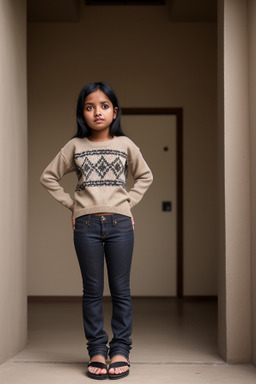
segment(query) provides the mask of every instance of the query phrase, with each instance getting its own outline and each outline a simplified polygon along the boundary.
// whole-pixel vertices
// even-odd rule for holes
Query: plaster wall
[[[0,323],[0,363],[4,361],[22,348],[26,341],[27,331],[27,288],[26,284],[27,230],[27,100],[26,67],[26,0],[1,0],[0,5],[0,49],[1,55],[0,70],[0,167],[1,187],[0,191],[1,209],[0,234],[0,306],[1,310]]]
[[[219,295],[220,299],[219,314],[219,349],[221,354],[228,362],[237,363],[243,363],[251,361],[251,254],[250,217],[251,213],[250,196],[250,151],[248,65],[248,15],[247,2],[240,0],[225,0],[219,3],[222,17],[219,21],[224,27],[221,32],[223,41],[219,43],[223,48],[220,57],[223,61],[219,67],[219,74],[223,81],[223,85],[219,89],[219,95],[224,109],[220,108],[220,120],[223,124],[222,128],[224,156],[224,186],[223,183],[224,202],[221,206],[224,210],[224,229],[225,239],[221,238],[220,249],[220,286]],[[220,171],[220,181],[223,182],[223,175]],[[223,211],[220,215],[223,224]]]
[[[256,156],[255,152],[256,144],[256,113],[255,109],[256,101],[256,74],[255,70],[256,66],[256,1],[250,0],[248,4],[249,24],[248,33],[249,31],[249,74],[250,78],[249,85],[250,109],[250,142],[251,164],[251,202],[252,206],[251,213],[252,211],[251,222],[251,242],[252,250],[251,248],[252,266],[251,272],[252,284],[252,359],[255,365],[256,363],[256,175]]]
[[[184,107],[184,295],[217,295],[217,168],[217,42],[216,23],[169,23],[167,8],[163,6],[89,6],[82,8],[80,21],[76,23],[28,23],[29,144],[29,295],[81,295],[81,279],[73,247],[69,212],[53,200],[39,184],[39,178],[42,171],[60,149],[75,133],[75,112],[77,96],[82,86],[89,82],[103,80],[109,83],[117,93],[121,107]],[[149,164],[157,161],[152,152],[151,158],[146,159]],[[133,295],[142,295],[139,288]]]

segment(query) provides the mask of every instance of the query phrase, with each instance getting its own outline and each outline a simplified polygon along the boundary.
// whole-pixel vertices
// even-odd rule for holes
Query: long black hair
[[[121,116],[121,109],[116,95],[112,88],[106,83],[102,81],[90,83],[83,87],[79,94],[77,104],[77,109],[76,113],[77,119],[77,133],[73,136],[80,138],[87,137],[91,135],[91,129],[86,122],[83,115],[85,98],[91,93],[99,89],[109,98],[112,103],[114,108],[116,107],[118,108],[116,118],[112,122],[110,126],[110,134],[113,138],[113,136],[125,136],[125,135],[121,128],[121,124],[120,120]]]

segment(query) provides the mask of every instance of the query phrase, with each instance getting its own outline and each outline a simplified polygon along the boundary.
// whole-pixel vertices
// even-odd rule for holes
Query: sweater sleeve
[[[128,193],[130,197],[130,208],[134,207],[140,201],[152,182],[153,180],[153,176],[151,171],[147,164],[137,146],[136,151],[135,157],[134,154],[129,164],[129,169],[131,173],[134,180],[134,186],[130,189]]]
[[[63,187],[59,184],[59,180],[66,174],[74,171],[75,169],[73,162],[67,160],[62,150],[61,150],[43,172],[41,176],[40,181],[42,184],[55,199],[61,203],[64,207],[70,208],[74,203],[74,202],[70,195],[64,191]]]

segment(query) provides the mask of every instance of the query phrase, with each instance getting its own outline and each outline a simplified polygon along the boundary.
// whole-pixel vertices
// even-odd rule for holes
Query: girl
[[[42,175],[40,181],[54,198],[72,211],[72,219],[75,247],[81,271],[83,283],[83,318],[84,328],[90,360],[87,371],[88,377],[96,379],[115,379],[124,377],[129,374],[129,355],[132,342],[130,337],[132,330],[132,305],[130,291],[130,275],[134,238],[134,225],[131,208],[139,202],[148,188],[152,181],[152,174],[141,154],[139,148],[122,132],[120,122],[121,110],[116,95],[109,85],[104,82],[96,82],[86,85],[80,92],[77,105],[77,134],[61,150],[45,170]],[[113,333],[113,337],[108,346],[108,336],[103,329],[102,296],[103,296],[104,254],[107,264],[109,285],[112,299],[113,308],[111,325]],[[58,184],[63,175],[76,171],[78,181],[73,198]],[[134,185],[128,192],[125,188],[129,168],[134,180]],[[106,364],[108,355],[111,360],[108,371]]]

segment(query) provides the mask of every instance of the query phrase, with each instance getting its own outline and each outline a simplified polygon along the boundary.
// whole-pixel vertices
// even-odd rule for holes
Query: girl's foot
[[[120,355],[115,355],[111,360],[111,361],[108,372],[110,376],[108,376],[112,379],[115,378],[119,378],[127,376],[129,374],[129,370],[130,364],[129,362],[124,356]],[[110,366],[114,365],[113,366],[113,367]],[[122,364],[123,362],[123,366]]]
[[[105,368],[106,362],[105,358],[101,355],[97,355],[93,356],[89,363],[90,364],[92,365],[88,366],[88,374],[90,377],[99,378],[105,378],[107,375],[107,369]],[[101,368],[94,366],[93,367],[93,363],[98,363],[104,364],[104,369],[103,366]],[[94,364],[96,365],[98,364]]]

